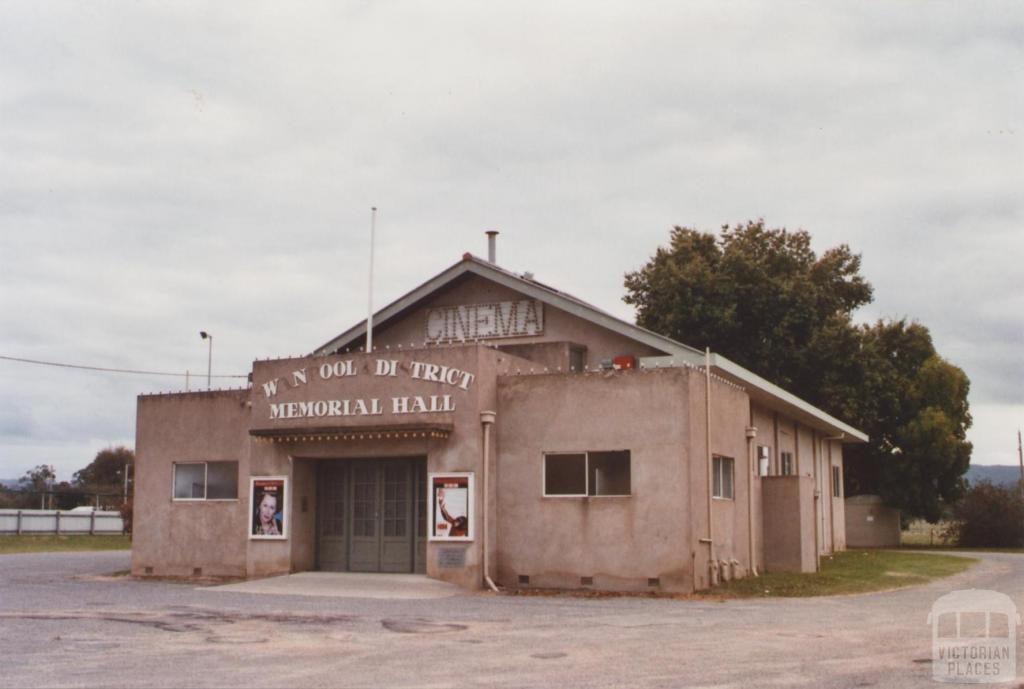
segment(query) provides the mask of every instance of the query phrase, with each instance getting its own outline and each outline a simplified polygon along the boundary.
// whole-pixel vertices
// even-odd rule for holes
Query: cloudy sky
[[[709,230],[750,218],[812,233],[818,251],[843,242],[863,256],[863,271],[877,292],[861,319],[914,317],[929,327],[941,354],[968,371],[976,464],[1015,463],[1015,430],[1023,422],[1024,258],[1024,7],[1019,3],[424,2],[66,3],[11,0],[0,5],[0,355],[102,366],[205,374],[207,349],[198,331],[214,333],[214,374],[245,374],[253,358],[306,353],[364,317],[370,205],[379,205],[377,303],[390,301],[456,261],[465,250],[486,254],[483,229],[500,228],[499,264],[556,285],[630,320],[621,275],[640,266],[677,224]],[[182,388],[184,380],[43,367],[0,360],[0,478],[17,477],[37,463],[52,464],[67,479],[105,445],[133,443],[136,394]]]

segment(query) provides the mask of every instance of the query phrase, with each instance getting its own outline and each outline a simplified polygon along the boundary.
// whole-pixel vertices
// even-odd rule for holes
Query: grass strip
[[[920,552],[877,550],[850,550],[822,558],[820,571],[813,573],[772,573],[731,581],[701,592],[706,595],[729,598],[766,597],[802,597],[847,594],[875,591],[926,583],[934,579],[950,576],[962,572],[977,562],[975,558]]]
[[[131,542],[129,536],[115,535],[93,535],[83,534],[63,535],[49,534],[31,535],[24,534],[20,535],[6,535],[0,536],[0,554],[76,551],[130,550]]]

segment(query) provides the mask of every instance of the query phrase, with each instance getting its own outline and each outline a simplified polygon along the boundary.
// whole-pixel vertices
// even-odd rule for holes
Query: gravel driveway
[[[926,586],[888,592],[827,598],[730,601],[684,601],[632,598],[591,599],[467,594],[441,599],[394,600],[246,594],[104,575],[128,568],[128,552],[0,555],[0,687],[459,687],[871,687],[937,687],[930,679],[931,635],[926,621],[932,601],[953,589],[992,589],[1007,593],[1024,612],[1024,554],[979,554],[982,562],[962,574]],[[1019,674],[1024,673],[1024,652],[1018,642]]]

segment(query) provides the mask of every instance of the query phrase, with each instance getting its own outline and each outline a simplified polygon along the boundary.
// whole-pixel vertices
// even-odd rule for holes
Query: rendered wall
[[[824,441],[826,456],[830,466],[838,469],[840,484],[839,496],[834,495],[832,488],[832,482],[831,467],[829,471],[828,488],[830,498],[830,512],[829,516],[832,527],[832,552],[839,552],[845,550],[848,545],[848,538],[846,530],[845,503],[844,496],[845,492],[844,479],[843,446],[840,441]]]
[[[691,556],[695,566],[692,587],[700,589],[711,585],[711,560],[718,562],[737,560],[741,564],[736,576],[745,576],[750,572],[748,514],[748,492],[753,488],[755,509],[759,502],[756,479],[752,478],[752,462],[753,440],[748,444],[746,431],[750,418],[750,400],[741,388],[714,375],[711,379],[711,454],[732,458],[734,462],[734,498],[712,498],[712,547],[699,540],[707,538],[708,473],[706,424],[707,414],[706,403],[707,385],[703,369],[689,369],[687,392],[690,410],[690,462],[688,468],[692,509]],[[753,516],[756,562],[760,514],[755,511]]]
[[[814,538],[814,483],[812,477],[805,475],[768,476],[762,480],[765,551],[765,569],[769,572],[814,572],[817,568]]]
[[[626,371],[580,374],[504,376],[498,380],[498,442],[500,450],[497,460],[498,531],[497,535],[498,577],[503,585],[516,587],[520,575],[530,576],[530,586],[579,588],[583,577],[592,577],[594,588],[646,590],[649,578],[659,578],[662,590],[686,591],[693,587],[689,541],[690,487],[687,470],[691,455],[688,439],[688,372],[683,369],[649,371]],[[544,452],[624,450],[631,452],[631,495],[627,497],[543,497]]]
[[[871,495],[862,495],[845,499],[845,513],[847,546],[859,548],[875,548],[898,547],[901,540],[900,517],[899,510],[884,505],[880,497]]]
[[[246,572],[248,513],[249,436],[249,394],[246,390],[139,396],[137,406],[136,467],[133,524],[132,571],[136,575],[150,574],[164,576],[192,576],[198,566],[205,576],[244,576]],[[200,501],[173,501],[173,463],[191,461],[239,461],[239,498],[234,500]]]
[[[204,575],[257,577],[313,569],[316,564],[317,469],[321,461],[361,458],[426,457],[427,471],[470,471],[476,474],[475,520],[482,529],[482,435],[479,411],[496,408],[497,373],[524,360],[481,345],[466,345],[409,351],[255,362],[252,390],[143,396],[138,399],[137,464],[133,572],[167,576],[192,576],[198,567]],[[392,396],[451,394],[454,410],[436,413],[322,418],[272,418],[271,404],[306,400],[376,398],[389,405]],[[175,462],[230,460],[239,462],[238,499],[226,501],[172,501],[173,466]],[[287,540],[249,540],[249,480],[255,476],[288,476]],[[473,542],[444,543],[442,547],[466,550],[465,568],[442,568],[438,560],[439,543],[427,545],[427,574],[473,589],[481,585],[482,530]],[[451,427],[449,438],[315,439],[302,436],[326,425],[339,430],[364,427],[395,428],[434,423]],[[444,364],[474,374],[466,390],[433,381],[374,375],[377,358],[398,360],[398,370],[407,375],[411,361]],[[359,373],[354,377],[321,379],[313,374],[320,365],[344,358],[351,360]],[[290,434],[278,441],[250,436],[250,430]],[[277,393],[269,396],[262,385],[271,379],[280,382]],[[298,385],[293,372],[305,368],[307,381]],[[496,531],[491,504],[490,531]]]
[[[751,405],[751,415],[757,431],[755,444],[770,447],[771,476],[779,475],[781,468],[781,451],[793,452],[795,468],[800,475],[811,477],[814,486],[818,493],[818,499],[814,501],[815,517],[809,524],[812,538],[817,538],[819,553],[826,554],[844,550],[846,546],[844,507],[842,496],[837,497],[832,494],[832,467],[837,467],[842,477],[843,465],[843,443],[839,440],[828,440],[823,431],[811,428],[782,413],[773,410],[762,402],[756,402]]]

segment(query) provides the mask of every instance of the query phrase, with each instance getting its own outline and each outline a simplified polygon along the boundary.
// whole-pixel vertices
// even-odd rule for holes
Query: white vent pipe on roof
[[[496,265],[496,238],[499,233],[497,230],[487,230],[486,234],[488,238],[488,262]]]

